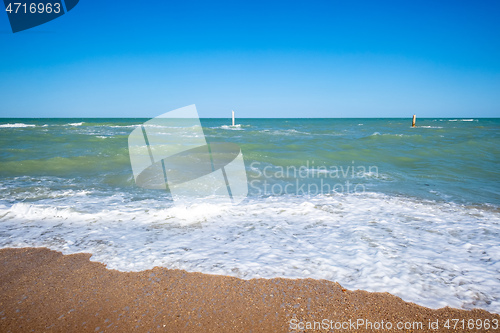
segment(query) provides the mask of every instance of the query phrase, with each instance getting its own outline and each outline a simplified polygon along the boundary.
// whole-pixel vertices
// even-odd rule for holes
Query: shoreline
[[[361,332],[377,331],[410,332],[461,332],[471,330],[478,332],[500,332],[500,328],[485,330],[483,325],[488,321],[493,327],[495,319],[500,326],[500,315],[480,309],[465,310],[446,307],[434,310],[404,301],[399,297],[386,293],[347,290],[337,283],[325,280],[276,278],[243,280],[234,277],[196,273],[157,267],[139,272],[123,272],[107,269],[104,264],[90,261],[91,254],[77,254],[67,255],[44,248],[0,248],[0,332],[48,331],[109,332],[113,331],[190,332],[232,332],[255,331],[278,332],[324,331]],[[476,325],[481,323],[482,329],[467,327],[467,322],[472,319]],[[460,319],[454,329],[452,319]],[[438,330],[429,325],[437,321]],[[397,329],[400,323],[408,326]],[[447,319],[450,327],[445,326]]]

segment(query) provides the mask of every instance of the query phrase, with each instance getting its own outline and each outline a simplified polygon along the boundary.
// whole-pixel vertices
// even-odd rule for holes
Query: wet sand
[[[126,273],[108,269],[102,264],[89,261],[90,254],[65,255],[44,248],[0,249],[0,332],[192,332],[329,332],[500,332],[500,328],[493,330],[495,319],[500,326],[500,315],[481,310],[468,311],[449,308],[434,310],[406,302],[391,294],[347,290],[337,283],[323,280],[303,279],[260,279],[244,280],[232,277],[211,275],[159,268],[135,273]],[[474,325],[482,324],[483,329],[467,329],[472,320]],[[431,329],[428,322],[437,322],[438,329]],[[487,322],[491,325],[489,331],[483,328]],[[450,328],[443,327],[449,318]]]

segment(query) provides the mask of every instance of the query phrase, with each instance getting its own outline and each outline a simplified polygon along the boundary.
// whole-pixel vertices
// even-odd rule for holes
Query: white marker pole
[[[235,126],[235,118],[234,109],[232,112],[232,126]]]

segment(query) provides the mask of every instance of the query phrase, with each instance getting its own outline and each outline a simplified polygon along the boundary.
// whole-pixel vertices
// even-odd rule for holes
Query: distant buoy
[[[232,114],[232,126],[235,126],[235,114],[233,109]]]
[[[412,121],[412,127],[415,127],[416,121],[416,116],[414,113]],[[234,114],[233,116],[233,124],[234,122]]]

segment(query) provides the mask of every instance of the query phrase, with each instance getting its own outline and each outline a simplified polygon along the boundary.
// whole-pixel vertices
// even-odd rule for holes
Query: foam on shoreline
[[[377,194],[304,197],[287,196],[249,200],[236,207],[203,204],[188,206],[157,207],[149,200],[122,203],[120,196],[108,198],[102,202],[102,210],[95,212],[85,212],[85,203],[90,193],[83,191],[65,191],[48,197],[49,205],[22,203],[0,207],[0,247],[47,247],[67,254],[87,252],[93,254],[91,259],[121,271],[140,271],[158,266],[195,272],[226,275],[247,279],[256,278],[310,278],[337,281],[347,287],[381,292],[388,291],[408,301],[432,308],[447,306],[469,309],[476,307],[500,313],[500,286],[496,274],[500,259],[500,250],[497,245],[500,223],[499,213],[486,207],[467,207],[447,203],[427,202]],[[54,199],[74,204],[57,206],[52,203]]]

